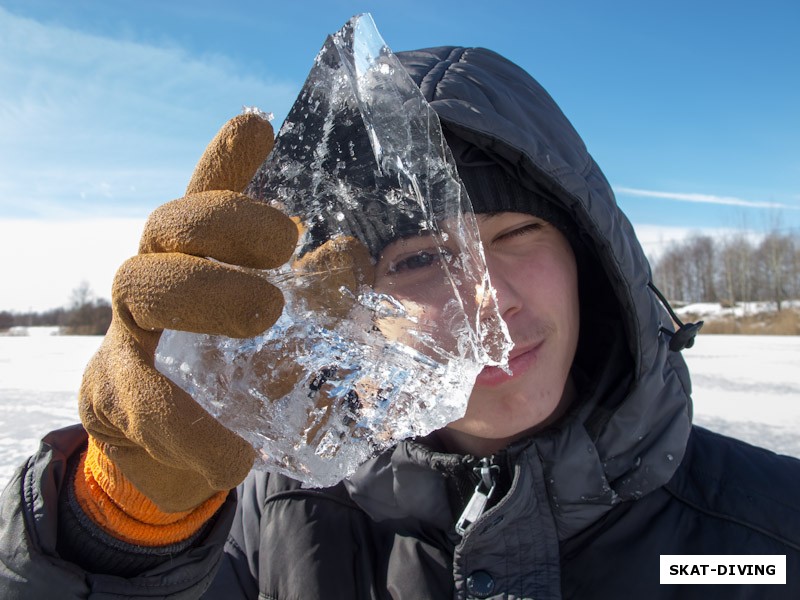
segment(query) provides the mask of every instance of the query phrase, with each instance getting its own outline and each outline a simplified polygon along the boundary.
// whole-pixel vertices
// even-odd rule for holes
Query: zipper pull
[[[457,521],[455,527],[456,532],[461,536],[465,534],[467,530],[484,512],[487,504],[494,492],[496,487],[495,472],[499,470],[499,466],[491,465],[489,459],[483,458],[479,467],[475,467],[474,471],[479,472],[481,479],[476,487],[474,492],[461,515]]]

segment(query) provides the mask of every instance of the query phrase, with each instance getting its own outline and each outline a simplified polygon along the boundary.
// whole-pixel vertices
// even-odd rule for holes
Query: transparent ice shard
[[[475,377],[486,364],[505,364],[510,343],[490,286],[472,208],[442,134],[438,118],[381,37],[369,15],[359,15],[327,39],[276,140],[276,147],[251,182],[248,193],[283,210],[300,222],[301,236],[293,258],[283,268],[263,274],[283,290],[287,304],[279,321],[262,335],[244,340],[171,331],[162,335],[156,366],[191,395],[215,418],[250,442],[259,451],[258,467],[284,473],[311,486],[334,485],[375,453],[409,437],[424,435],[463,416]]]

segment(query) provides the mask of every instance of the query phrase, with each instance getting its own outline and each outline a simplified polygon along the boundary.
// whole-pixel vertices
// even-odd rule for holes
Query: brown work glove
[[[256,115],[240,115],[227,123],[207,148],[196,169],[184,197],[159,207],[149,218],[141,240],[139,254],[122,265],[116,276],[112,292],[113,320],[103,344],[86,369],[79,397],[80,417],[90,436],[90,453],[100,457],[102,480],[110,469],[118,472],[161,511],[168,513],[188,512],[219,492],[233,488],[245,478],[256,455],[250,445],[210,417],[194,400],[154,368],[154,354],[163,328],[244,338],[256,335],[272,325],[281,314],[284,299],[280,291],[248,268],[266,269],[279,266],[290,258],[297,240],[297,228],[291,220],[277,210],[240,194],[274,145],[271,124]]]

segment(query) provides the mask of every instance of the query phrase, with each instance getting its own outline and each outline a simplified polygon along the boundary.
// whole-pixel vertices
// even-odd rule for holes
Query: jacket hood
[[[460,142],[476,147],[528,189],[547,194],[573,220],[590,255],[581,283],[582,337],[580,352],[587,379],[580,402],[555,426],[535,436],[524,451],[524,461],[540,460],[560,538],[574,534],[620,501],[636,499],[669,481],[683,456],[691,424],[690,378],[679,353],[670,351],[661,327],[673,330],[670,318],[649,289],[650,267],[627,217],[619,210],[611,188],[575,130],[547,92],[524,70],[496,53],[482,48],[440,47],[396,54],[440,119],[458,163]],[[356,500],[377,518],[394,518],[398,515],[384,507],[408,504],[397,497],[403,486],[375,486],[391,495],[378,500],[360,484],[376,477],[408,477],[409,461],[426,470],[439,458],[420,458],[419,453],[398,446],[393,459],[368,462],[347,484]]]

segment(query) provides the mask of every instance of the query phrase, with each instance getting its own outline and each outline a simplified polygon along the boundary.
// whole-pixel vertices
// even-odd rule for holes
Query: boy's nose
[[[499,311],[503,319],[507,321],[510,316],[519,311],[522,307],[522,299],[515,284],[515,276],[519,279],[519,273],[514,273],[500,260],[494,258],[487,252],[486,259],[487,267],[491,284],[495,291]]]

